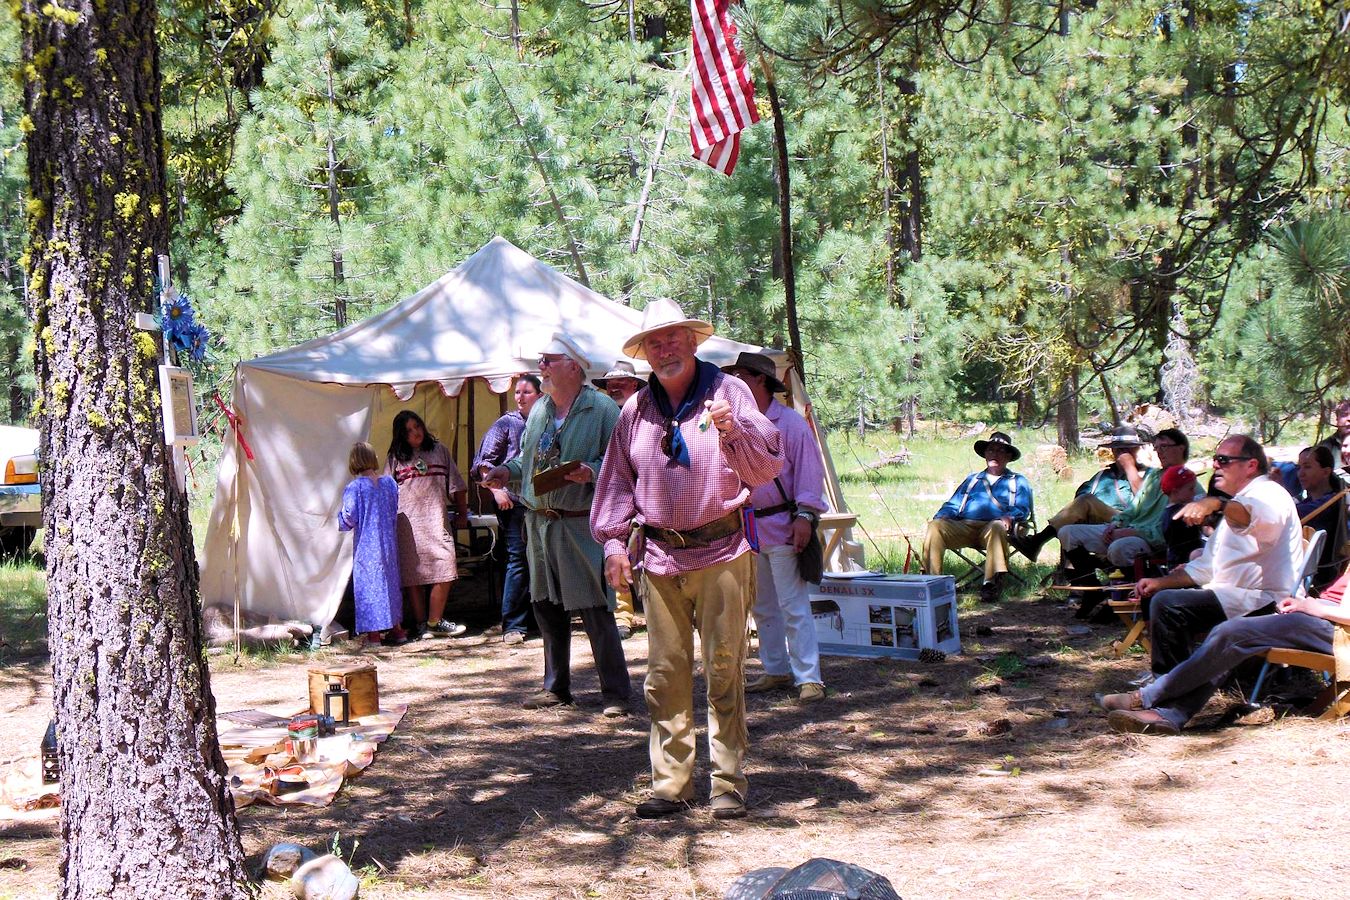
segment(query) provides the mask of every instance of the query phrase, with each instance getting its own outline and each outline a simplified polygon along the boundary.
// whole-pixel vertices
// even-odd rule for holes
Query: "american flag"
[[[738,37],[736,27],[728,13],[730,0],[691,0],[693,72],[691,98],[690,134],[694,157],[722,174],[731,175],[739,156],[740,132],[759,120],[754,99],[754,87]]]

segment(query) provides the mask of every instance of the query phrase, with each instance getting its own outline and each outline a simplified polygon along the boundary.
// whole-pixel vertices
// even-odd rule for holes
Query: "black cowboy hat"
[[[1017,461],[1022,453],[1013,445],[1011,437],[1005,433],[994,431],[988,440],[977,440],[974,445],[974,452],[983,459],[988,446],[993,445],[1005,447],[1011,454],[1010,461]]]
[[[764,376],[770,393],[783,393],[787,391],[785,384],[777,377],[775,364],[771,358],[764,354],[742,351],[733,365],[723,366],[722,371],[732,375],[736,369],[740,369]]]
[[[1102,435],[1104,439],[1098,446],[1101,448],[1114,449],[1129,449],[1142,447],[1145,441],[1139,430],[1131,425],[1122,425]]]

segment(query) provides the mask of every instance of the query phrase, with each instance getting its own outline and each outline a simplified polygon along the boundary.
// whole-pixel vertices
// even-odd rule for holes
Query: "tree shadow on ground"
[[[1043,815],[1102,802],[1103,789],[1089,775],[1080,784],[1025,787],[1017,772],[1081,767],[1089,772],[1095,755],[1137,751],[1130,738],[1107,733],[1090,705],[1093,691],[1119,688],[1119,667],[1102,669],[1100,652],[1119,629],[1102,626],[1085,635],[1068,633],[1073,620],[1054,602],[1015,600],[967,611],[961,619],[965,633],[990,632],[968,642],[968,654],[937,663],[829,657],[824,664],[832,695],[820,705],[800,706],[782,694],[749,696],[751,816],[742,822],[715,822],[705,806],[673,820],[649,822],[633,818],[633,808],[649,788],[648,725],[639,693],[646,662],[644,641],[625,644],[635,685],[634,716],[604,720],[585,635],[573,634],[574,707],[534,712],[519,709],[519,701],[538,688],[542,661],[536,644],[514,653],[492,642],[401,656],[390,687],[411,711],[371,768],[346,788],[335,804],[310,816],[292,817],[267,808],[242,813],[252,850],[286,839],[314,845],[338,834],[343,842],[360,841],[353,861],[384,869],[388,878],[419,885],[447,877],[460,885],[503,886],[507,871],[529,864],[533,873],[528,893],[571,892],[581,880],[621,877],[638,865],[669,864],[681,853],[671,841],[725,829],[792,829],[804,823],[856,817],[913,817],[961,809],[994,809],[997,819]],[[702,679],[695,686],[696,721],[700,724],[696,789],[706,797],[707,765]],[[994,661],[1012,658],[1023,663],[1002,677],[993,674]],[[655,858],[636,854],[656,841]],[[1165,782],[1143,790],[1176,788]]]

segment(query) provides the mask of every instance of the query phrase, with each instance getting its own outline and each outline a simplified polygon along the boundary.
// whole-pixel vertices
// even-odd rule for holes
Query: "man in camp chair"
[[[1199,676],[1216,679],[1244,657],[1240,655],[1230,663],[1232,647],[1258,646],[1260,636],[1269,635],[1274,641],[1244,654],[1252,655],[1302,635],[1286,635],[1282,628],[1306,625],[1302,620],[1256,623],[1279,606],[1305,612],[1305,600],[1289,601],[1297,587],[1303,552],[1302,528],[1291,496],[1266,475],[1268,466],[1262,446],[1248,436],[1234,436],[1221,441],[1214,456],[1217,486],[1232,499],[1207,496],[1188,504],[1176,515],[1196,525],[1219,513],[1218,525],[1200,557],[1162,577],[1140,579],[1136,591],[1148,603],[1154,683],[1138,693],[1104,695],[1099,701],[1112,716],[1111,726],[1124,731],[1177,733],[1208,697]],[[1207,631],[1211,633],[1199,650],[1195,650],[1195,637]],[[1184,668],[1186,673],[1176,678],[1165,677]],[[1226,666],[1217,671],[1215,659]]]
[[[942,574],[944,552],[950,548],[976,548],[985,552],[985,572],[980,594],[982,600],[993,601],[999,598],[1007,568],[1008,536],[1015,524],[1029,520],[1033,506],[1032,490],[1025,476],[1008,470],[1008,464],[1020,458],[1020,453],[1006,433],[994,432],[989,439],[974,442],[974,452],[986,460],[986,468],[967,477],[929,523],[924,541],[924,553],[927,574]]]
[[[1317,598],[1307,596],[1282,598],[1276,605],[1277,615],[1247,616],[1227,620],[1213,629],[1198,649],[1182,663],[1141,690],[1128,693],[1104,695],[1098,701],[1108,712],[1108,723],[1115,731],[1150,734],[1178,734],[1190,718],[1202,709],[1209,698],[1239,663],[1278,647],[1331,655],[1337,626],[1350,627],[1350,611],[1342,602],[1350,575],[1347,570]]]
[[[1074,499],[1049,519],[1047,525],[1037,533],[1024,538],[1012,537],[1012,544],[1029,559],[1035,560],[1046,543],[1055,538],[1060,530],[1072,525],[1103,525],[1111,523],[1116,516],[1129,510],[1145,484],[1146,476],[1153,470],[1136,462],[1144,442],[1136,428],[1125,424],[1113,430],[1099,446],[1099,450],[1110,451],[1114,460],[1078,487]]]

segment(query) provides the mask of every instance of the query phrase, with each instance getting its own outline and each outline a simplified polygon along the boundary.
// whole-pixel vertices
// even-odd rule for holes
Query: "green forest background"
[[[1295,415],[1324,416],[1350,383],[1350,337],[1342,326],[1350,271],[1347,5],[1316,0],[1080,3],[859,0],[748,1],[737,13],[765,115],[771,75],[789,148],[793,255],[807,382],[824,425],[912,425],[994,402],[1021,425],[1058,422],[1061,442],[1075,443],[1079,423],[1141,401],[1218,411],[1273,439]],[[176,281],[213,335],[200,387],[225,394],[234,362],[315,337],[379,311],[444,274],[497,233],[609,297],[637,306],[666,295],[736,339],[784,347],[788,341],[771,121],[748,130],[735,176],[725,179],[690,158],[687,126],[689,6],[672,0],[230,0],[161,2],[160,48]],[[32,404],[32,333],[24,308],[25,185],[19,30],[11,18],[0,27],[0,56],[15,76],[0,87],[0,273],[7,289],[0,297],[0,417],[23,423]]]

